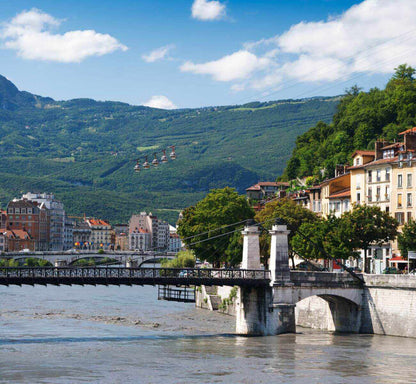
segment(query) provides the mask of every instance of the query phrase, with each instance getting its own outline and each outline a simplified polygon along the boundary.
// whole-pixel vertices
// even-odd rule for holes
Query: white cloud
[[[254,54],[245,50],[241,50],[229,55],[225,56],[217,60],[201,64],[196,64],[189,62],[184,63],[180,68],[182,72],[191,72],[197,74],[204,74],[211,75],[214,80],[225,82],[244,79],[251,75],[255,72],[266,67],[270,64],[270,60],[266,58],[259,58]]]
[[[217,20],[223,18],[226,14],[226,6],[218,1],[212,0],[214,1],[202,0],[194,0],[192,7],[192,17],[204,21],[208,21]]]
[[[153,107],[151,108],[168,109],[176,109],[177,107],[174,103],[165,96],[161,95],[155,95],[157,96],[152,96],[148,101],[144,103],[144,106]]]
[[[34,8],[31,10],[22,12],[8,22],[4,23],[0,35],[4,42],[3,48],[16,50],[18,55],[25,59],[51,61],[66,63],[80,62],[91,56],[101,56],[119,50],[125,51],[128,48],[110,35],[98,33],[93,30],[76,30],[67,32],[63,34],[53,33],[53,29],[59,27],[61,21],[48,14]]]
[[[171,44],[156,49],[147,54],[143,54],[142,57],[143,60],[149,63],[152,63],[159,60],[168,59],[169,57],[169,53],[175,46]]]
[[[416,8],[413,0],[365,0],[340,15],[316,22],[301,22],[294,25],[284,33],[252,42],[245,43],[242,50],[214,61],[200,64],[186,63],[181,67],[182,70],[200,74],[211,74],[214,80],[235,82],[231,85],[233,92],[248,88],[263,89],[272,87],[279,88],[290,82],[329,82],[345,79],[352,74],[369,73],[382,74],[391,73],[397,65],[404,63],[416,66]]]

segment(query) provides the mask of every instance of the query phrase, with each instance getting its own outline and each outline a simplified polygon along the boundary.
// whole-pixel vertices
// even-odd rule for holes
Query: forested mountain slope
[[[398,133],[416,125],[416,89],[415,70],[407,65],[401,65],[383,90],[376,88],[372,89],[368,92],[360,92],[359,88],[354,87],[342,99],[331,123],[319,122],[312,128],[297,138],[295,148],[282,178],[288,180],[298,177],[312,175],[319,176],[321,169],[326,169],[326,176],[333,176],[336,164],[348,164],[351,160],[351,154],[358,149],[374,149],[374,143],[379,137],[391,141],[399,139]]]
[[[88,99],[59,101],[19,91],[10,81],[0,75],[0,202],[4,205],[8,200],[24,191],[52,191],[64,202],[70,213],[94,215],[113,220],[126,220],[133,211],[148,209],[172,221],[176,220],[178,210],[196,202],[212,187],[234,186],[240,191],[259,180],[274,180],[284,169],[297,137],[319,121],[329,122],[340,98],[322,98],[251,103],[240,106],[229,106],[166,111],[116,102],[99,102]],[[137,174],[132,171],[136,160],[168,146],[176,145],[178,157],[177,161]]]

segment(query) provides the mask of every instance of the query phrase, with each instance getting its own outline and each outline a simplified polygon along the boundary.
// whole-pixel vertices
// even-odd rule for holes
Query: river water
[[[298,334],[269,337],[241,337],[233,335],[235,318],[195,308],[192,304],[157,301],[157,289],[149,286],[119,287],[86,286],[60,287],[24,287],[0,287],[0,383],[153,383],[300,383],[416,383],[416,339],[363,335],[341,335],[298,328]]]

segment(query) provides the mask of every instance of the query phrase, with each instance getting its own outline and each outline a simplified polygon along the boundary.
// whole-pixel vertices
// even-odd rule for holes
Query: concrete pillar
[[[243,254],[241,266],[241,269],[261,269],[260,257],[260,253],[259,236],[260,232],[257,226],[252,226],[248,225],[250,226],[246,226],[242,232],[243,238]]]
[[[260,336],[276,335],[286,333],[292,333],[296,331],[295,318],[295,305],[289,304],[273,304],[273,293],[271,287],[260,287],[256,288],[252,288],[241,288],[237,297],[236,304],[236,333],[242,335],[262,335]]]
[[[275,285],[284,284],[290,282],[289,256],[288,249],[288,236],[290,232],[285,225],[273,225],[272,230],[269,232],[271,236],[271,248],[270,253],[269,268],[271,272],[271,285]]]

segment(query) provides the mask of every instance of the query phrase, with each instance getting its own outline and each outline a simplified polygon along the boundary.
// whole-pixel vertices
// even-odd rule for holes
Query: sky
[[[85,97],[100,100],[112,100],[167,109],[239,104],[258,101],[338,95],[356,83],[365,90],[373,87],[383,87],[398,65],[405,63],[416,66],[416,8],[413,0],[195,0],[0,0],[0,73],[16,84],[19,89],[60,100]]]

